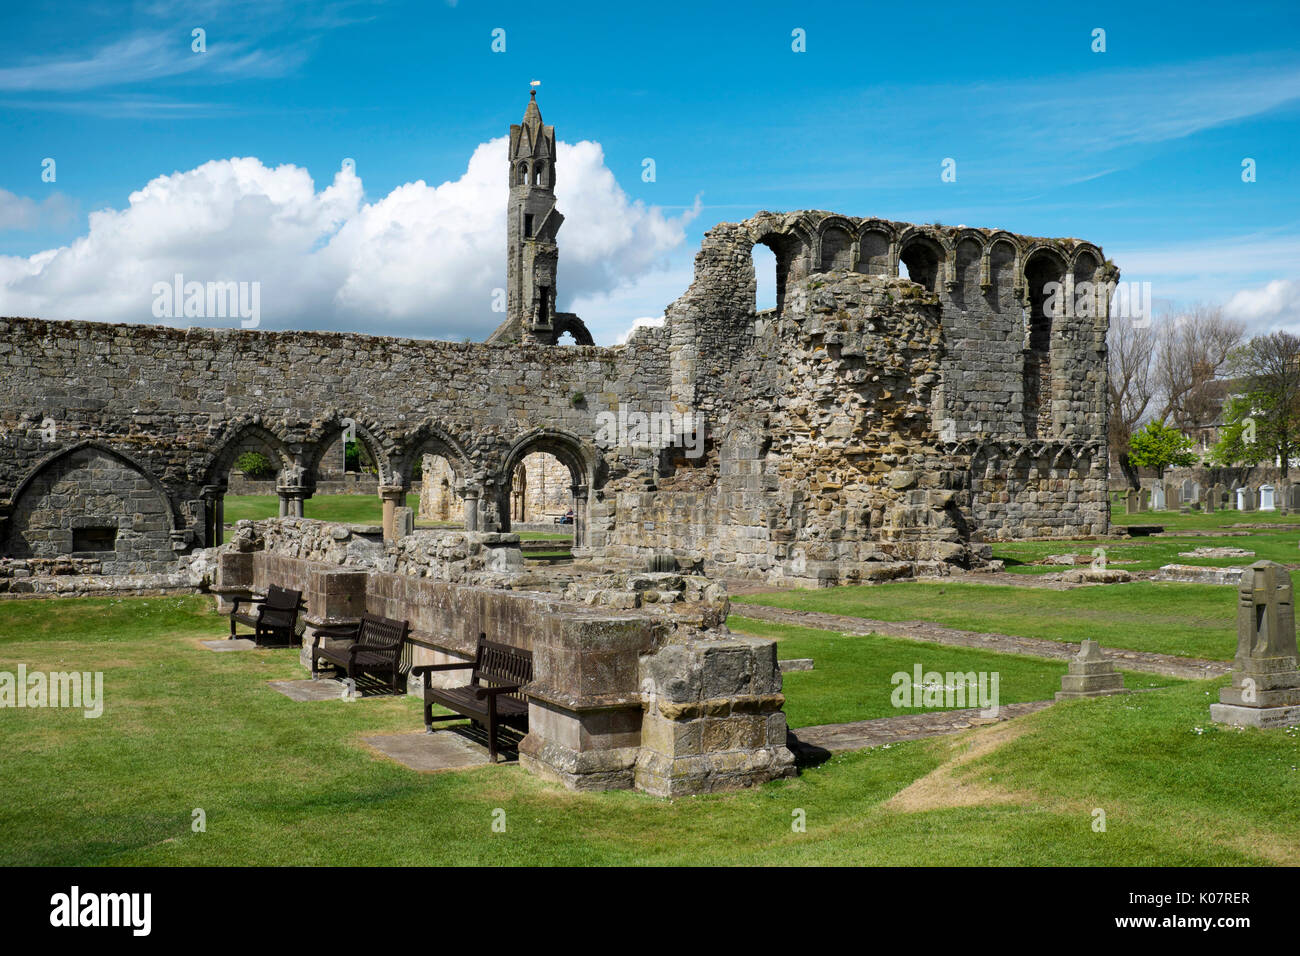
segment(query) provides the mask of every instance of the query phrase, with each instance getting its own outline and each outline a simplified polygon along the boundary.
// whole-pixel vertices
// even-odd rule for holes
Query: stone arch
[[[751,256],[753,245],[763,245],[772,251],[776,261],[775,271],[776,303],[775,309],[779,314],[784,309],[786,289],[791,280],[801,277],[801,269],[799,263],[803,261],[812,244],[806,241],[801,242],[798,235],[785,232],[767,231],[752,237],[751,244]],[[755,282],[754,297],[751,301],[751,308],[755,308],[757,289]]]
[[[395,476],[391,461],[392,442],[383,437],[382,428],[374,423],[334,412],[308,435],[303,444],[304,449],[302,465],[309,482],[313,481],[325,451],[344,433],[354,428],[356,438],[366,449],[377,466],[380,486],[393,484]]]
[[[552,455],[568,468],[573,484],[574,548],[589,547],[588,503],[597,484],[600,456],[598,450],[572,433],[557,428],[536,428],[518,437],[502,458],[495,475],[495,493],[499,526],[504,531],[509,531],[512,478],[515,469],[525,457],[536,452],[544,452]]]
[[[77,554],[78,538],[93,531],[110,533],[112,547],[101,551],[97,544],[93,553],[100,558],[102,574],[139,574],[169,569],[175,561],[173,545],[180,533],[171,497],[160,480],[137,457],[95,440],[82,440],[43,457],[15,487],[9,518],[4,527],[4,554],[21,558],[54,558]]]
[[[817,251],[818,271],[823,272],[835,270],[852,270],[855,266],[855,227],[846,219],[839,216],[829,216],[819,224],[817,235]]]
[[[1077,314],[1083,321],[1077,326],[1081,329],[1087,329],[1087,321],[1094,321],[1104,318],[1108,310],[1109,297],[1101,284],[1102,260],[1099,250],[1089,244],[1084,244],[1075,250],[1070,265],[1074,288],[1072,292]],[[1088,290],[1084,283],[1091,284],[1092,288]]]
[[[893,225],[883,220],[868,220],[861,226],[858,236],[859,253],[856,268],[859,273],[879,275],[893,275],[896,271],[893,256],[896,234]]]
[[[973,231],[967,229],[955,239],[953,249],[953,293],[958,305],[964,308],[968,308],[979,300],[984,279],[984,262],[986,250],[981,236]]]
[[[289,441],[284,434],[273,430],[257,416],[245,416],[228,423],[214,450],[203,461],[199,470],[202,500],[199,504],[203,509],[201,519],[204,546],[211,547],[222,543],[224,524],[224,497],[228,490],[230,472],[239,456],[245,451],[261,451],[275,467],[278,474],[284,474],[293,466],[294,460]]]
[[[270,460],[279,466],[279,470],[289,467],[293,460],[285,438],[257,420],[245,419],[229,423],[223,434],[218,440],[215,448],[204,460],[200,469],[202,484],[219,486],[223,491],[227,485],[228,475],[239,455],[245,450],[262,450],[271,452]],[[260,446],[254,449],[249,446]]]
[[[575,313],[557,313],[553,319],[554,337],[556,343],[566,332],[573,336],[576,345],[591,346],[595,344],[594,339],[586,325]]]
[[[989,278],[990,285],[989,292],[995,311],[1002,313],[1014,313],[1017,305],[1017,290],[1019,286],[1019,247],[1014,237],[1006,233],[1000,233],[990,237],[988,242]]]
[[[907,267],[910,279],[933,293],[938,292],[945,279],[945,268],[948,257],[945,245],[928,233],[913,229],[905,231],[898,242],[898,261]]]
[[[1055,340],[1062,332],[1067,262],[1060,251],[1046,244],[1035,244],[1026,254],[1024,260],[1024,284],[1027,299],[1023,351],[1024,357],[1023,402],[1025,435],[1030,438],[1049,435],[1052,429],[1053,357]]]
[[[411,486],[416,461],[422,461],[427,454],[448,463],[446,472],[424,470],[421,479],[421,515],[441,520],[471,520],[466,510],[466,498],[471,470],[471,461],[461,442],[435,422],[425,422],[413,433],[400,453],[393,455],[394,480],[406,488]],[[428,483],[445,481],[450,485],[444,489],[433,489]],[[425,506],[440,513],[424,514]],[[444,515],[442,505],[445,498],[448,506]]]

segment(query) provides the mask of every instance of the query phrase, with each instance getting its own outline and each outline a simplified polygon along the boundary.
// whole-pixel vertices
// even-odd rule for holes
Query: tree
[[[1287,332],[1276,332],[1256,337],[1232,354],[1231,368],[1240,378],[1240,393],[1229,402],[1225,417],[1226,425],[1214,453],[1215,460],[1226,465],[1239,462],[1253,464],[1277,460],[1282,478],[1287,476],[1290,459],[1300,453],[1300,338]]]
[[[1109,445],[1132,488],[1138,488],[1140,484],[1136,468],[1129,459],[1129,443],[1138,425],[1147,414],[1155,396],[1154,383],[1151,368],[1156,336],[1149,324],[1138,325],[1129,317],[1115,317],[1111,322],[1108,335]]]
[[[1196,456],[1191,450],[1195,442],[1176,428],[1157,421],[1152,421],[1131,437],[1129,449],[1129,457],[1132,463],[1138,467],[1155,468],[1158,479],[1162,477],[1165,468],[1171,466],[1188,467],[1196,462]]]
[[[1217,417],[1221,403],[1221,392],[1211,384],[1221,378],[1234,352],[1240,345],[1245,333],[1245,323],[1224,319],[1221,308],[1199,305],[1163,321],[1155,346],[1153,374],[1156,388],[1164,399],[1160,417],[1186,431],[1207,424]]]

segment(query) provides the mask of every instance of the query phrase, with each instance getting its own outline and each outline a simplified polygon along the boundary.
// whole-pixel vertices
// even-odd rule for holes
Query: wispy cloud
[[[119,39],[87,52],[64,57],[35,59],[15,66],[0,67],[0,91],[15,93],[48,93],[77,92],[133,85],[198,73],[220,79],[281,76],[300,65],[307,55],[302,48],[289,47],[276,50],[255,49],[250,41],[212,42],[204,53],[192,52],[190,35],[184,31],[148,31]]]

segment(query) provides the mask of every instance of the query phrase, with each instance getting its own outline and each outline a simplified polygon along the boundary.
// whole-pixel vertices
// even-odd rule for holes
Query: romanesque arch
[[[1011,313],[1016,307],[1019,267],[1019,248],[1013,237],[1004,232],[990,237],[988,248],[990,293],[995,310],[1002,313]]]
[[[1027,251],[1024,261],[1024,277],[1027,302],[1024,346],[1023,404],[1025,435],[1030,438],[1052,435],[1053,351],[1058,332],[1057,323],[1064,317],[1066,264],[1065,259],[1056,249],[1040,244]]]
[[[516,467],[525,457],[536,452],[543,452],[553,455],[568,469],[572,482],[574,521],[574,548],[589,547],[588,503],[598,481],[599,451],[568,431],[551,428],[538,428],[524,434],[513,443],[502,459],[494,477],[499,526],[504,532],[510,529],[512,477]]]
[[[838,216],[829,216],[820,223],[818,230],[818,271],[849,270],[854,268],[854,246],[855,242],[854,227],[848,220]]]
[[[856,268],[859,273],[875,275],[892,275],[896,273],[893,256],[895,233],[893,225],[883,220],[865,220],[858,235],[859,254]]]
[[[437,521],[462,521],[466,519],[465,502],[468,478],[471,470],[470,459],[461,442],[437,423],[425,422],[413,434],[393,460],[395,482],[407,487],[412,483],[416,464],[422,462],[421,489],[421,516]]]
[[[906,266],[909,278],[932,293],[940,290],[943,279],[946,260],[946,252],[941,243],[929,235],[918,231],[911,231],[899,240],[899,262]]]

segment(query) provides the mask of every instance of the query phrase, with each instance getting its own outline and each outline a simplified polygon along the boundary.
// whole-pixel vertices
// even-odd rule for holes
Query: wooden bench
[[[312,679],[318,679],[318,661],[325,661],[345,671],[347,678],[355,682],[361,674],[387,675],[390,688],[397,693],[403,646],[409,631],[409,623],[366,613],[357,624],[319,629],[313,641],[311,656]]]
[[[485,634],[479,634],[474,661],[470,662],[418,666],[412,669],[412,675],[426,677],[424,689],[424,716],[426,732],[433,733],[432,722],[465,718],[486,725],[490,758],[494,764],[497,759],[497,729],[500,724],[527,727],[528,703],[519,689],[532,680],[533,665],[531,652],[512,646],[487,641]],[[470,683],[448,688],[430,687],[427,675],[435,672],[471,669]],[[432,706],[436,703],[453,711],[451,715],[432,715]]]
[[[237,639],[236,627],[237,623],[254,628],[253,640],[258,644],[274,642],[292,646],[296,640],[297,617],[303,606],[301,592],[271,585],[264,599],[236,597],[230,614],[230,636],[232,640]]]

